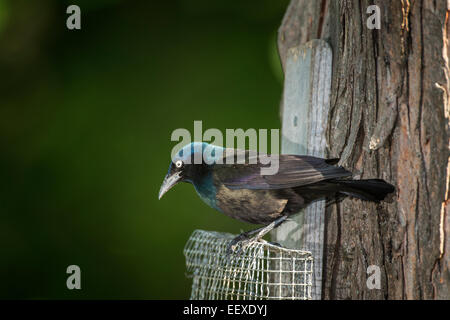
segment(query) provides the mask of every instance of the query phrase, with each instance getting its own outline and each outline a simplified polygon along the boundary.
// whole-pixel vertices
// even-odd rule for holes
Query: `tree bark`
[[[279,31],[278,44],[283,68],[288,48],[319,38],[328,41],[333,51],[333,73],[327,133],[328,156],[341,158],[340,164],[352,171],[357,178],[381,178],[396,186],[396,191],[387,201],[377,204],[350,199],[329,207],[325,224],[325,250],[323,276],[323,299],[450,299],[449,241],[446,233],[450,230],[449,205],[449,120],[450,116],[449,95],[448,9],[446,0],[424,1],[312,0],[291,0]],[[367,6],[378,5],[381,13],[381,30],[370,29],[365,25],[368,18]],[[366,283],[368,276],[367,269],[372,264],[381,269],[381,289],[369,289]]]

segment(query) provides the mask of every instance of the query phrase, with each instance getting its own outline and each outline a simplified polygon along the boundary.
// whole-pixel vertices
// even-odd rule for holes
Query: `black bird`
[[[279,169],[277,173],[272,175],[261,175],[261,168],[266,167],[255,153],[243,150],[234,150],[234,154],[229,155],[231,150],[203,143],[194,142],[181,149],[173,158],[159,192],[159,199],[171,188],[179,182],[187,182],[193,184],[200,198],[213,208],[231,217],[248,223],[265,225],[263,227],[243,233],[230,242],[228,250],[233,251],[238,242],[242,248],[252,241],[259,240],[268,232],[282,223],[291,215],[295,214],[312,202],[329,197],[340,197],[349,196],[369,201],[377,202],[383,200],[385,196],[395,190],[392,185],[380,179],[356,180],[351,179],[351,173],[342,167],[334,165],[339,159],[324,159],[311,156],[289,155],[279,155]],[[239,155],[246,159],[244,164],[236,164]],[[227,164],[231,156],[232,164]]]

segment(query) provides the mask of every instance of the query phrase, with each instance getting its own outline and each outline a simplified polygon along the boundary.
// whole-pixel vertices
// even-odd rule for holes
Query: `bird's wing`
[[[220,164],[215,166],[214,173],[217,179],[227,187],[231,189],[280,189],[307,185],[326,180],[351,176],[350,172],[341,167],[330,165],[327,159],[324,159],[310,156],[288,155],[279,155],[279,167],[278,172],[272,175],[261,175],[261,168],[270,167],[258,161],[256,164],[249,164],[248,161],[244,164]],[[255,156],[256,155],[247,155],[247,160]]]

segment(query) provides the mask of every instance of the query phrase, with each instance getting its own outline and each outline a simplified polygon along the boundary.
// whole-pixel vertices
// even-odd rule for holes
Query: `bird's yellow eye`
[[[183,164],[184,163],[180,160],[179,160],[175,162],[175,166],[178,168],[181,168]]]

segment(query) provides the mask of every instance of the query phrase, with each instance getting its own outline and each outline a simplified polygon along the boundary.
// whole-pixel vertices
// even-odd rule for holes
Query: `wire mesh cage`
[[[311,298],[313,267],[313,258],[311,252],[299,250],[287,249],[265,242],[253,242],[244,249],[242,253],[227,255],[226,252],[229,241],[235,237],[231,234],[209,231],[195,230],[188,241],[184,249],[184,254],[186,258],[187,275],[193,279],[191,295],[190,299],[197,300],[218,300],[223,299],[240,300],[279,299],[306,300]]]

